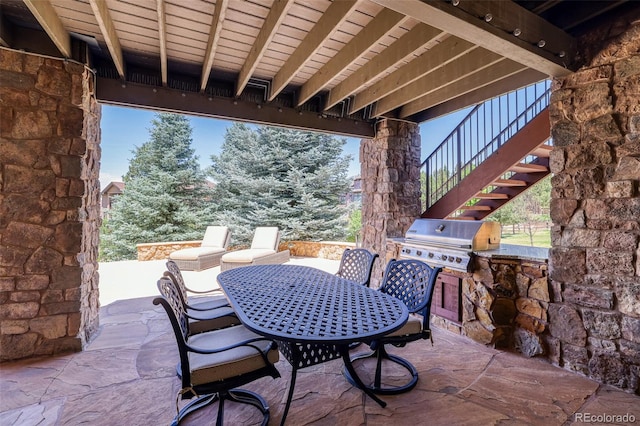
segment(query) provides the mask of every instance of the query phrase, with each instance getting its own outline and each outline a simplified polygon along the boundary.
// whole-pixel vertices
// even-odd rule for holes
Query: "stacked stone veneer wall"
[[[551,167],[554,174],[551,206],[553,247],[550,253],[550,274],[554,296],[549,307],[549,342],[554,363],[585,374],[601,382],[640,393],[640,199],[639,195],[640,169],[640,26],[635,16],[635,25],[619,22],[595,32],[584,38],[582,51],[587,63],[577,72],[554,82],[550,108],[552,131],[555,146],[551,158]]]
[[[458,274],[462,281],[462,322],[460,326],[444,321],[445,327],[465,335],[478,342],[500,348],[513,349],[529,357],[540,355],[545,356],[549,354],[544,338],[548,331],[548,309],[550,298],[546,262],[515,259],[496,259],[477,257],[474,262],[474,272],[470,274]]]
[[[402,237],[420,213],[420,162],[421,148],[419,128],[416,124],[389,120],[384,120],[377,124],[377,133],[374,139],[361,141],[360,154],[362,186],[362,215],[363,235],[362,246],[379,254],[384,259],[383,254],[387,252],[387,238]],[[383,275],[385,262],[376,262],[372,273],[371,286],[377,288]]]
[[[93,96],[93,79],[91,73],[80,64],[22,53],[0,48],[0,207],[0,361],[70,351],[80,350],[98,327],[98,285],[97,258],[99,227],[99,130],[100,108]]]
[[[355,248],[355,244],[346,242],[321,242],[299,241],[293,241],[280,243],[279,251],[290,250],[291,256],[309,257],[322,258],[334,260],[340,260],[343,252],[347,248]],[[200,246],[201,241],[187,241],[183,242],[165,242],[137,244],[137,259],[141,261],[158,260],[167,259],[172,252],[180,249]],[[238,249],[247,247],[229,247],[230,250]]]

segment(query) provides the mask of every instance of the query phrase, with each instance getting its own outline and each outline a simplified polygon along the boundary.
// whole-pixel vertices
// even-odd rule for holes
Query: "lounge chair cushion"
[[[169,259],[175,261],[180,269],[192,271],[198,271],[214,267],[220,265],[220,259],[225,252],[229,244],[231,234],[227,226],[208,226],[206,230],[200,247],[187,248],[175,251],[169,255]]]
[[[201,247],[216,247],[225,249],[228,246],[230,238],[230,233],[228,227],[224,226],[208,226],[205,232],[201,245]]]
[[[278,227],[257,227],[255,230],[253,240],[252,239],[251,249],[269,249],[274,251],[278,249],[279,240],[280,236]]]
[[[201,256],[211,254],[222,253],[226,251],[226,249],[222,247],[196,247],[192,248],[188,248],[175,251],[170,254],[170,259],[175,260],[192,260],[196,259]]]
[[[272,249],[255,249],[247,249],[235,251],[227,253],[223,256],[223,261],[233,263],[250,263],[254,260],[257,259],[274,254],[276,251]]]

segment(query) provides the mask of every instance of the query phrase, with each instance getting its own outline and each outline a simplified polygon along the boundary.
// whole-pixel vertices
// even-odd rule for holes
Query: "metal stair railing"
[[[461,122],[425,160],[420,167],[423,175],[422,188],[423,197],[422,204],[423,212],[436,202],[457,185],[471,171],[498,149],[549,105],[551,80],[546,80],[486,101],[474,107]]]

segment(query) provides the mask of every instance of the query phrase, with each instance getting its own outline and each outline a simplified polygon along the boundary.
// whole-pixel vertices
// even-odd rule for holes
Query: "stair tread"
[[[449,216],[445,218],[449,220],[477,220],[476,218],[469,216]]]
[[[544,165],[532,164],[522,163],[518,163],[510,168],[509,170],[518,173],[535,173],[548,172],[548,168]]]
[[[496,179],[492,184],[493,186],[502,187],[521,187],[528,186],[526,182],[522,180],[512,179]]]
[[[460,207],[461,210],[465,210],[482,211],[489,211],[493,209],[489,206],[476,205],[472,205],[470,206],[464,206]]]
[[[506,194],[498,193],[489,192],[491,193],[479,193],[474,196],[474,198],[485,199],[493,200],[498,199],[507,199],[510,197]]]
[[[531,154],[539,157],[543,157],[548,158],[553,148],[552,146],[543,144],[535,148],[531,153]]]

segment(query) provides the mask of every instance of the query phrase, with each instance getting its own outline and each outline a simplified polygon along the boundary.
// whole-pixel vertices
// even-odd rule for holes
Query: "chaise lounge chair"
[[[263,264],[280,264],[288,261],[290,257],[290,251],[286,250],[278,252],[278,248],[280,240],[280,233],[278,227],[257,227],[252,241],[251,248],[226,253],[222,256],[220,264],[222,271],[244,266]]]
[[[170,254],[169,259],[174,261],[181,270],[195,271],[199,271],[214,267],[219,265],[221,258],[225,253],[230,241],[231,234],[227,226],[208,226],[204,236],[200,247],[187,248],[175,251]]]

